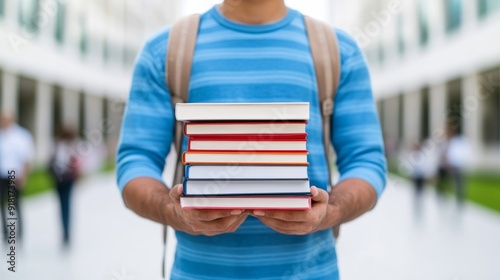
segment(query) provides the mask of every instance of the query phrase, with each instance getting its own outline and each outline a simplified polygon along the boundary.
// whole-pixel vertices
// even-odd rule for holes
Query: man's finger
[[[269,211],[259,210],[254,210],[252,214],[260,218],[261,217],[271,218],[280,220],[284,221],[297,222],[305,222],[309,220],[311,215],[310,211],[300,210],[288,210],[284,211],[276,210]]]
[[[310,192],[311,190],[311,197],[313,202],[317,202],[328,203],[329,199],[329,193],[324,190],[318,188],[314,186],[312,186]]]
[[[261,217],[258,219],[261,220],[264,224],[278,232],[286,234],[304,234],[311,231],[312,230],[312,226],[310,224],[302,222],[289,222],[271,218]]]
[[[169,195],[172,200],[177,203],[180,203],[180,197],[182,196],[183,190],[183,185],[181,184],[177,184],[179,185],[176,185],[170,190]]]
[[[190,212],[191,217],[198,220],[207,222],[212,221],[219,219],[233,216],[237,216],[241,215],[243,211],[241,210],[185,210]]]

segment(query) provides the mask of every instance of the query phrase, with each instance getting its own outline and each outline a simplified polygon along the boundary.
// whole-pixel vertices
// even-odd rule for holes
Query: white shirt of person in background
[[[7,173],[13,169],[16,173],[16,179],[23,179],[26,175],[25,165],[31,163],[33,158],[34,148],[33,139],[29,131],[12,122],[5,127],[0,128],[0,178],[6,178],[10,175]]]
[[[467,140],[464,136],[460,135],[452,136],[448,141],[446,155],[446,162],[449,167],[457,169],[464,169],[470,157],[470,148],[469,144]]]

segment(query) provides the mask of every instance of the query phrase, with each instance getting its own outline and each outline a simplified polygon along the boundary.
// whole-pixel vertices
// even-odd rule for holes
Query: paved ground
[[[390,185],[375,210],[362,218],[343,227],[338,245],[338,250],[342,279],[360,279],[491,280],[500,279],[500,216],[476,206],[468,204],[459,212],[452,200],[441,201],[429,190],[424,195],[421,207],[421,215],[415,215],[415,203],[412,191],[404,181]],[[52,193],[24,200],[25,240],[18,252],[17,273],[9,273],[5,261],[0,261],[0,279],[85,280],[151,280],[160,279],[162,246],[161,241],[161,227],[138,217],[124,208],[111,176],[96,176],[81,182],[74,193],[74,246],[67,252],[60,247],[60,230],[57,200]],[[1,247],[1,255],[6,256],[5,247]]]

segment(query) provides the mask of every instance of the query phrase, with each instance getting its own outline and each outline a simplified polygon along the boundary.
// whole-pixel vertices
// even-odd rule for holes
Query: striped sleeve
[[[340,181],[352,178],[362,179],[370,184],[376,191],[379,198],[385,187],[386,181],[386,163],[382,135],[372,91],[369,72],[364,56],[354,40],[342,31],[336,31],[338,37],[341,54],[341,63],[342,71],[340,83],[335,102],[335,109],[332,118],[332,140],[337,156],[337,164],[340,174]]]
[[[134,69],[130,94],[124,115],[119,145],[117,151],[117,182],[121,192],[129,181],[139,177],[147,177],[162,181],[162,174],[166,157],[169,152],[173,136],[174,118],[169,92],[166,86],[165,78],[165,60],[168,32],[164,31],[159,35],[154,36],[145,44],[138,57]]]

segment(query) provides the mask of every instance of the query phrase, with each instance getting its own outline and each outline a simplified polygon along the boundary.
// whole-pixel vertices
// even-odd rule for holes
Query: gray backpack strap
[[[170,31],[169,36],[165,69],[166,81],[171,95],[172,107],[174,111],[177,103],[184,103],[188,101],[188,96],[189,84],[191,73],[192,64],[200,22],[200,15],[194,14],[180,19],[174,23]],[[183,127],[182,122],[176,121],[174,133],[174,139],[175,149],[177,153],[177,159],[172,187],[176,184],[181,183],[184,175],[184,168],[181,160],[182,156]],[[163,233],[164,250],[163,254],[162,271],[163,279],[166,279],[166,269],[167,237],[168,230],[165,225]]]
[[[315,67],[320,106],[322,114],[323,134],[323,139],[326,159],[328,166],[328,171],[330,186],[333,187],[332,169],[334,152],[331,140],[331,129],[332,125],[331,120],[334,108],[334,100],[340,83],[341,67],[340,54],[337,37],[335,33],[329,25],[315,19],[305,16],[305,22],[307,31],[312,55]],[[333,227],[333,233],[336,238],[339,236],[340,226]]]

